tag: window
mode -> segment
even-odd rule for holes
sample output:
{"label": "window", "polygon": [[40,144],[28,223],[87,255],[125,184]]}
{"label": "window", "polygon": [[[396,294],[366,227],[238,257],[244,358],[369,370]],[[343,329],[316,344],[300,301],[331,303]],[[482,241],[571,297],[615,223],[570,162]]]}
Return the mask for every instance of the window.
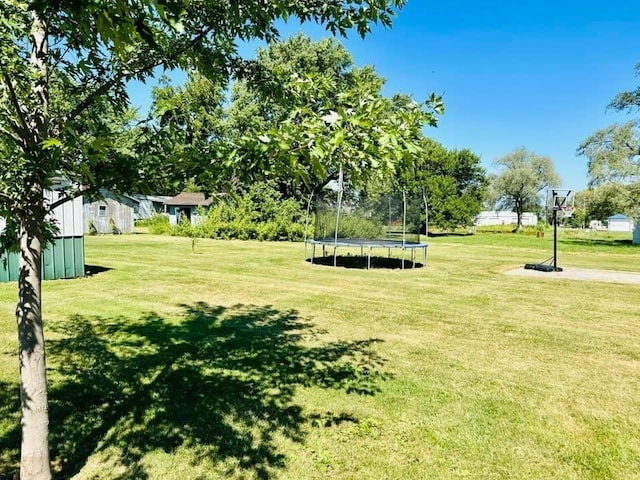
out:
{"label": "window", "polygon": [[107,215],[107,206],[105,205],[100,205],[99,208],[99,217],[106,217]]}

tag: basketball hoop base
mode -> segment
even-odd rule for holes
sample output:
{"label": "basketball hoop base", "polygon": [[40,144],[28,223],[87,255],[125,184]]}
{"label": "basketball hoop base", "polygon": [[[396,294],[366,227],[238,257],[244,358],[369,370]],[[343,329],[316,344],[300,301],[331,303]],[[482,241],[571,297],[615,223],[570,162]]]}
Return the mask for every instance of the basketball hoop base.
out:
{"label": "basketball hoop base", "polygon": [[564,270],[560,267],[555,267],[552,265],[550,265],[542,263],[537,264],[533,263],[529,263],[524,265],[525,270],[526,269],[533,270],[544,272],[561,272]]}

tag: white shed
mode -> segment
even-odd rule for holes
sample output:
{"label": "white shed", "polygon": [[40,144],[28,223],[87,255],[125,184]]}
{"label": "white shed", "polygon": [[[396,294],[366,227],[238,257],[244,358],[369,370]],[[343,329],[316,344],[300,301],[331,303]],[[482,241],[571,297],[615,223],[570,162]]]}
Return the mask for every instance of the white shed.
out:
{"label": "white shed", "polygon": [[612,216],[608,217],[608,231],[613,232],[632,232],[634,229],[634,220],[622,214],[617,214]]}
{"label": "white shed", "polygon": [[[517,216],[516,212],[510,211],[483,211],[475,218],[475,225],[478,226],[501,225],[517,224]],[[529,212],[524,212],[522,216],[522,226],[535,226],[537,223],[537,214]]]}

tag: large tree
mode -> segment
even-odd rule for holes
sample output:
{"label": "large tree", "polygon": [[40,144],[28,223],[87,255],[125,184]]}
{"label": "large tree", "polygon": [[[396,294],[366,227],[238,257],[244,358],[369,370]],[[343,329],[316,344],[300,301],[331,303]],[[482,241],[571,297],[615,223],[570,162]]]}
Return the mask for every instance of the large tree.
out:
{"label": "large tree", "polygon": [[397,169],[401,187],[424,195],[428,204],[429,224],[448,229],[472,225],[475,217],[480,213],[488,182],[485,170],[480,163],[480,158],[468,149],[456,150],[448,150],[439,143],[426,137],[421,143],[422,151],[420,155],[411,157],[408,161],[399,163]]}
{"label": "large tree", "polygon": [[127,152],[113,145],[113,132],[103,111],[112,112],[116,117],[128,109],[127,81],[148,79],[159,68],[197,69],[207,76],[224,79],[235,72],[250,72],[248,65],[238,54],[237,41],[257,38],[269,41],[277,38],[276,20],[296,17],[302,21],[316,21],[335,33],[343,33],[354,27],[361,35],[368,33],[372,21],[389,25],[397,7],[402,7],[405,0],[377,0],[364,3],[358,0],[261,0],[192,2],[184,0],[108,0],[101,2],[0,0],[0,215],[9,218],[15,229],[7,228],[5,237],[9,242],[17,240],[19,252],[18,302],[16,312],[18,328],[22,418],[21,479],[51,478],[49,457],[46,370],[41,294],[41,253],[46,236],[47,214],[57,205],[45,203],[43,192],[52,186],[54,177],[61,176],[70,180],[66,198],[71,198],[87,188],[120,186],[144,172]]}
{"label": "large tree", "polygon": [[[615,183],[605,183],[603,185],[576,192],[575,197],[575,203],[576,211],[574,215],[582,216],[583,223],[587,223],[592,220],[604,221],[610,216],[628,211],[629,207],[629,191],[625,186]],[[580,227],[580,222],[575,225]]]}
{"label": "large tree", "polygon": [[[614,124],[599,130],[591,135],[580,144],[577,150],[578,155],[586,157],[588,161],[589,182],[592,187],[607,186],[608,191],[615,195],[615,199],[622,199],[625,205],[617,205],[620,210],[635,218],[640,220],[640,120],[632,120],[621,124]],[[620,111],[635,112],[640,108],[640,87],[633,91],[625,91],[618,94],[609,105],[609,108]],[[640,75],[640,63],[636,67],[636,72]]]}
{"label": "large tree", "polygon": [[301,33],[291,38],[259,49],[253,71],[261,81],[240,80],[233,85],[230,106],[223,110],[222,86],[193,74],[182,87],[164,86],[155,90],[151,121],[156,129],[156,143],[166,155],[179,162],[206,191],[220,189],[221,168],[227,172],[221,178],[234,179],[238,188],[258,180],[267,180],[276,184],[285,196],[301,198],[320,190],[342,170],[352,184],[363,181],[376,172],[389,172],[392,164],[421,148],[423,124],[434,124],[443,106],[435,95],[427,104],[419,104],[403,94],[388,98],[382,94],[383,80],[372,67],[357,68],[342,44],[330,38],[315,42]]}
{"label": "large tree", "polygon": [[494,204],[499,208],[513,209],[517,215],[516,232],[522,227],[522,214],[528,210],[538,211],[540,207],[540,192],[546,188],[555,187],[561,185],[561,180],[554,167],[551,157],[538,155],[525,148],[521,147],[495,160],[498,172],[493,178],[491,182]]}
{"label": "large tree", "polygon": [[220,186],[231,180],[230,175],[233,171],[233,139],[229,137],[224,106],[226,101],[226,90],[223,82],[218,79],[208,78],[197,72],[191,72],[183,85],[177,86],[172,85],[167,77],[163,77],[159,86],[153,89],[153,99],[148,118],[137,127],[146,133],[140,149],[141,156],[150,164],[157,164],[158,158],[171,167],[157,169],[162,173],[154,178],[154,193],[174,194],[190,186],[199,191],[215,192],[220,190]]}
{"label": "large tree", "polygon": [[[245,166],[265,162],[277,166],[275,179],[287,196],[299,194],[301,184],[289,175],[277,175],[278,171],[289,171],[292,166],[300,173],[306,193],[318,192],[332,180],[336,180],[341,169],[353,186],[363,186],[371,175],[377,172],[391,173],[393,164],[421,150],[422,129],[424,125],[436,125],[437,116],[443,112],[441,98],[433,95],[422,104],[405,95],[384,96],[382,90],[385,82],[372,67],[356,67],[349,53],[333,38],[314,42],[304,35],[298,35],[286,41],[258,51],[257,64],[260,73],[265,80],[261,86],[242,81],[234,87],[229,114],[229,128],[239,139],[239,144],[247,144],[242,139],[257,137],[262,141],[261,149],[242,152]],[[268,171],[263,167],[254,171]]]}

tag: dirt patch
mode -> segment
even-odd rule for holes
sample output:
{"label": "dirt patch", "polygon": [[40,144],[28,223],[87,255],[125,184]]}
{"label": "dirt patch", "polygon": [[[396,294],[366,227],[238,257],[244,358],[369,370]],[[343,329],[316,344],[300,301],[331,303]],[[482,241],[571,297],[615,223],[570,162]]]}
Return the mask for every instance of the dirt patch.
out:
{"label": "dirt patch", "polygon": [[568,267],[563,267],[563,271],[559,272],[544,272],[520,267],[520,268],[509,270],[504,273],[508,275],[519,276],[536,277],[550,279],[563,279],[612,283],[629,284],[640,285],[640,272],[614,271],[610,270],[588,269]]}

